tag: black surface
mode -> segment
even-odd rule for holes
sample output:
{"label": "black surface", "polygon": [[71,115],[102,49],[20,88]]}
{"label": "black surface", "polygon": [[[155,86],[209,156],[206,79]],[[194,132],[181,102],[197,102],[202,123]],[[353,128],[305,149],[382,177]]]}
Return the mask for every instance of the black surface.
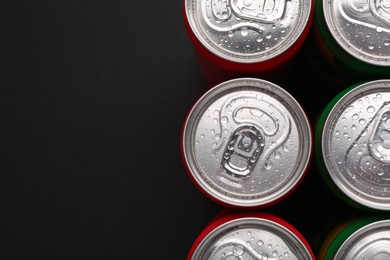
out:
{"label": "black surface", "polygon": [[[182,15],[182,1],[95,1],[12,1],[0,4],[1,60],[2,66],[0,101],[1,136],[1,235],[4,239],[0,253],[7,259],[184,259],[196,237],[222,207],[209,200],[198,191],[187,176],[180,155],[180,134],[185,117],[191,106],[207,89],[192,46],[185,31]],[[333,220],[353,215],[357,211],[339,201],[324,185],[316,170],[313,166],[303,182],[290,197],[265,211],[275,213],[297,227],[315,248],[321,230],[333,224]],[[340,89],[330,88],[312,66],[310,48],[306,46],[290,80],[283,86],[301,103],[313,124],[320,110]]]}

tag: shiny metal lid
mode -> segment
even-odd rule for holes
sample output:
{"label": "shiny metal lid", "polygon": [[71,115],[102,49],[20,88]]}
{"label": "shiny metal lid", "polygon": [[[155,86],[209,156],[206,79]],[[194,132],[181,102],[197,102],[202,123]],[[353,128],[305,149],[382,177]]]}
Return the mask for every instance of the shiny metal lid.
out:
{"label": "shiny metal lid", "polygon": [[322,135],[322,150],[324,162],[331,177],[337,186],[351,199],[370,208],[382,210],[390,210],[390,80],[378,80],[362,84],[347,93],[334,105],[325,122]]}
{"label": "shiny metal lid", "polygon": [[390,5],[388,1],[384,0],[367,0],[363,1],[353,0],[329,0],[323,2],[324,16],[330,32],[338,43],[344,50],[357,59],[372,65],[383,66],[390,66]]}
{"label": "shiny metal lid", "polygon": [[299,260],[312,259],[310,253],[302,241],[292,232],[283,226],[275,222],[266,219],[256,218],[240,218],[226,223],[211,231],[200,243],[191,258],[195,260],[200,259],[217,260],[215,259],[228,260],[234,260],[238,259],[243,260],[263,259],[274,260]]}
{"label": "shiny metal lid", "polygon": [[211,89],[201,97],[190,112],[184,128],[182,144],[185,162],[193,178],[205,192],[220,201],[227,204],[244,207],[250,207],[264,205],[274,201],[287,194],[301,179],[304,174],[309,162],[312,148],[312,141],[309,123],[302,109],[293,97],[280,87],[270,82],[258,79],[248,78],[241,78],[225,82]]}
{"label": "shiny metal lid", "polygon": [[312,5],[311,0],[185,0],[185,4],[186,12],[189,24],[192,30],[201,43],[210,51],[216,55],[227,60],[244,63],[262,62],[273,58],[281,54],[297,41],[307,25]]}
{"label": "shiny metal lid", "polygon": [[337,252],[334,259],[338,259],[353,260],[357,259],[384,260],[390,260],[390,220],[383,220],[365,226],[358,230],[350,236],[347,239],[341,246]]}

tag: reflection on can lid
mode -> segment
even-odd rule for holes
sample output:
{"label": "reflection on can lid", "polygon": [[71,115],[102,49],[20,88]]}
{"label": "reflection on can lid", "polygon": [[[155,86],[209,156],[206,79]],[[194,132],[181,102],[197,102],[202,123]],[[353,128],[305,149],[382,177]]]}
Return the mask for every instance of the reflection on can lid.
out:
{"label": "reflection on can lid", "polygon": [[382,210],[390,210],[390,80],[376,80],[359,85],[348,92],[334,105],[326,120],[322,133],[322,154],[327,169],[331,177],[340,190],[355,202],[370,208]]}
{"label": "reflection on can lid", "polygon": [[312,259],[310,252],[304,243],[290,230],[278,223],[268,219],[260,218],[243,217],[232,220],[217,227],[204,237],[194,252],[191,259],[239,259],[243,260],[262,259],[289,259],[293,260],[304,259]]}
{"label": "reflection on can lid", "polygon": [[310,0],[185,0],[185,6],[188,19],[192,30],[202,44],[210,51],[216,55],[225,59],[238,62],[249,63],[265,61],[275,57],[286,51],[297,40],[304,30],[308,22],[312,5]]}
{"label": "reflection on can lid", "polygon": [[201,97],[190,112],[183,131],[182,147],[185,163],[189,171],[190,175],[205,193],[223,204],[244,207],[254,207],[266,205],[282,198],[298,185],[305,173],[311,157],[312,145],[311,130],[307,119],[302,109],[293,97],[280,87],[270,82],[258,79],[242,78],[225,82],[211,89]]}
{"label": "reflection on can lid", "polygon": [[333,37],[343,49],[354,57],[364,62],[378,66],[390,66],[390,6],[388,1],[384,0],[368,0],[364,1],[348,0],[331,0],[327,1],[323,1],[324,14],[326,22]]}
{"label": "reflection on can lid", "polygon": [[358,230],[346,239],[337,252],[334,259],[379,259],[383,260],[386,259],[390,259],[390,220],[382,220],[367,225]]}

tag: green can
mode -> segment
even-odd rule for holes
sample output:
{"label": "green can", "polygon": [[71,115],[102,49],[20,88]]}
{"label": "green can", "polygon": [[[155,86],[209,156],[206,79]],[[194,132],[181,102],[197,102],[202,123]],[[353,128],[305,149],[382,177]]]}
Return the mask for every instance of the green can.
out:
{"label": "green can", "polygon": [[336,260],[374,259],[383,260],[390,259],[390,218],[387,218],[383,217],[364,217],[348,219],[333,228],[326,237],[322,244],[321,248],[318,255],[318,259],[325,260]]}
{"label": "green can", "polygon": [[390,80],[383,79],[355,84],[348,87],[333,98],[324,109],[317,122],[315,132],[315,160],[328,186],[344,201],[360,209],[366,209],[370,211],[390,211]]}
{"label": "green can", "polygon": [[315,17],[314,24],[312,28],[314,42],[323,60],[330,66],[329,72],[337,74],[337,77],[346,79],[363,80],[370,80],[387,77],[390,73],[390,5],[387,1],[359,0],[316,0],[315,7]]}

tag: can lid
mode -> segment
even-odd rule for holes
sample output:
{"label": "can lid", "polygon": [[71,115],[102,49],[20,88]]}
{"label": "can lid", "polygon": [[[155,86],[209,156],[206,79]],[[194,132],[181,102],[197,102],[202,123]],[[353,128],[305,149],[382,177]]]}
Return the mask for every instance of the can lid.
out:
{"label": "can lid", "polygon": [[211,52],[220,57],[230,61],[242,63],[250,63],[266,61],[284,53],[287,49],[295,43],[306,27],[308,23],[312,6],[311,0],[290,0],[290,1],[278,0],[185,0],[186,16],[192,31],[200,42]]}
{"label": "can lid", "polygon": [[322,132],[322,155],[328,172],[336,185],[352,200],[369,208],[381,210],[390,210],[390,80],[377,80],[360,84],[353,88],[341,97],[331,110],[325,122]]}
{"label": "can lid", "polygon": [[291,231],[285,227],[271,220],[259,218],[243,217],[225,223],[211,231],[208,235],[204,237],[194,252],[191,259],[240,259],[244,260],[259,259],[312,259],[310,252],[302,241]]}
{"label": "can lid", "polygon": [[190,175],[205,193],[223,204],[242,207],[255,207],[267,205],[280,199],[290,192],[300,181],[304,175],[311,158],[312,144],[311,130],[307,118],[302,109],[293,97],[279,86],[264,80],[249,78],[241,78],[225,82],[211,89],[201,97],[190,112],[184,127],[182,144],[184,159]]}
{"label": "can lid", "polygon": [[382,220],[380,221],[374,222],[363,227],[358,230],[350,236],[347,239],[341,246],[335,255],[334,259],[390,259],[390,220]]}
{"label": "can lid", "polygon": [[338,44],[348,53],[357,59],[369,64],[380,66],[390,66],[390,5],[385,1],[376,1],[372,0],[364,1],[338,0],[329,0],[327,1],[322,1],[323,5],[324,18],[331,34]]}

